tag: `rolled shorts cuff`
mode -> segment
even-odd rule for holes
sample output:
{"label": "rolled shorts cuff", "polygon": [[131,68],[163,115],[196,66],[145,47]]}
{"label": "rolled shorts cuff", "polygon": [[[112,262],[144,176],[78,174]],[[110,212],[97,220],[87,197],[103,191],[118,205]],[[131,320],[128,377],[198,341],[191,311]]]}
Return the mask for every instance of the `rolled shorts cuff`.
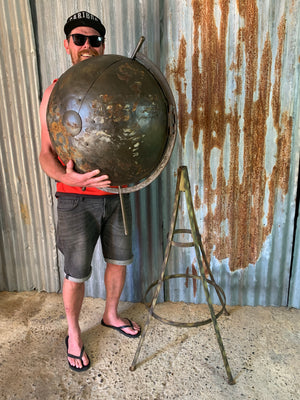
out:
{"label": "rolled shorts cuff", "polygon": [[90,277],[92,273],[92,269],[87,277],[80,278],[76,278],[69,275],[65,273],[64,275],[67,280],[77,283],[82,283],[88,280]]}
{"label": "rolled shorts cuff", "polygon": [[122,265],[126,266],[132,263],[133,259],[133,257],[127,260],[123,260],[121,261],[119,260],[115,260],[107,258],[105,258],[106,263],[108,263],[116,265]]}

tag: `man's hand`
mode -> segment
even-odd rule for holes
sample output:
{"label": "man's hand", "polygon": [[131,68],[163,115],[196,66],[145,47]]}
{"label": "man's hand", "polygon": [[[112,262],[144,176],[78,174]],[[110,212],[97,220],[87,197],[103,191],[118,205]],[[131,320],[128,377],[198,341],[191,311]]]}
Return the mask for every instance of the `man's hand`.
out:
{"label": "man's hand", "polygon": [[74,169],[74,163],[71,159],[66,165],[66,172],[60,181],[65,184],[70,186],[83,187],[94,187],[100,189],[110,187],[111,182],[107,175],[103,175],[95,177],[97,175],[101,172],[98,169],[90,172],[81,174],[82,173],[77,173]]}

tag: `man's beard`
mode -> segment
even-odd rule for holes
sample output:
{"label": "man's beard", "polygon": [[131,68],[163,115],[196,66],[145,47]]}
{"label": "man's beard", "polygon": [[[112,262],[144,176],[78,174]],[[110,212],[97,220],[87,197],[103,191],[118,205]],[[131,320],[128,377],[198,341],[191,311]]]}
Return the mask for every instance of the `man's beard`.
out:
{"label": "man's beard", "polygon": [[97,56],[99,55],[95,50],[91,49],[87,50],[83,50],[75,54],[73,54],[71,55],[72,63],[75,64],[83,60],[85,59],[81,57],[84,54],[88,54],[92,56]]}

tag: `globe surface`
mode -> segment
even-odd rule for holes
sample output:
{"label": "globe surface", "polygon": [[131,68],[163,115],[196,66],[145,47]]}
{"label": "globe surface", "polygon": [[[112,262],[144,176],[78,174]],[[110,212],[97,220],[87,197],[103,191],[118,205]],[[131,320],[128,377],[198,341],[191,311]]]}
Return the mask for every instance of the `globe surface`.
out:
{"label": "globe surface", "polygon": [[113,185],[118,186],[135,184],[148,177],[158,166],[163,156],[168,140],[168,102],[159,83],[153,74],[142,64],[135,59],[117,55],[104,55],[95,57],[77,64],[68,69],[58,80],[50,96],[47,111],[47,123],[51,141],[62,162],[66,164],[71,158],[74,162],[76,171],[83,173],[98,169],[103,174],[108,174]]}

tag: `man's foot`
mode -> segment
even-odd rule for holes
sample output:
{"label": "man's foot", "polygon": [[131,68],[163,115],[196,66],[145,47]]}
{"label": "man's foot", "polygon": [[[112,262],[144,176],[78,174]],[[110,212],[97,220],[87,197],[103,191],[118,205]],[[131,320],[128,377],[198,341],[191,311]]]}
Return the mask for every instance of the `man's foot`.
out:
{"label": "man's foot", "polygon": [[119,319],[114,323],[110,324],[105,323],[103,319],[101,320],[101,324],[106,327],[111,328],[118,331],[119,332],[124,335],[131,338],[136,338],[140,336],[141,332],[141,330],[138,324],[126,318],[124,319],[117,318]]}
{"label": "man's foot", "polygon": [[74,371],[78,372],[82,372],[87,370],[90,366],[90,361],[88,355],[85,353],[83,344],[80,348],[79,346],[75,344],[74,343],[72,348],[71,345],[71,341],[69,340],[69,336],[67,336],[65,340],[67,350],[68,360],[69,367]]}

